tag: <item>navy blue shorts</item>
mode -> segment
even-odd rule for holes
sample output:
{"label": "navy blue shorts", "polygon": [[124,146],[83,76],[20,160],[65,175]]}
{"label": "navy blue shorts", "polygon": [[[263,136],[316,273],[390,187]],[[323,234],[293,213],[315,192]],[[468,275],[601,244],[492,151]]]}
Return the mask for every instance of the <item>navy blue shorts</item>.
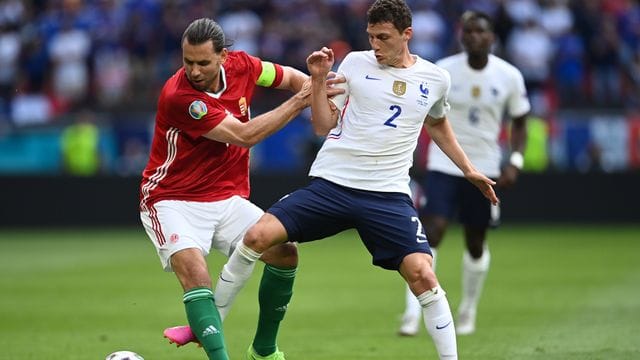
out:
{"label": "navy blue shorts", "polygon": [[266,211],[277,217],[286,229],[289,241],[308,242],[328,237],[348,229],[355,228],[367,249],[373,258],[373,264],[386,269],[397,270],[405,256],[415,252],[432,254],[425,233],[409,196],[402,193],[388,193],[359,190],[341,186],[320,178],[314,178],[309,185],[284,197]]}
{"label": "navy blue shorts", "polygon": [[463,177],[450,175],[436,171],[428,171],[423,183],[427,199],[425,207],[421,212],[422,215],[438,215],[452,220],[457,213],[459,222],[465,225],[487,227],[491,218],[491,209],[489,200],[482,194],[476,186]]}

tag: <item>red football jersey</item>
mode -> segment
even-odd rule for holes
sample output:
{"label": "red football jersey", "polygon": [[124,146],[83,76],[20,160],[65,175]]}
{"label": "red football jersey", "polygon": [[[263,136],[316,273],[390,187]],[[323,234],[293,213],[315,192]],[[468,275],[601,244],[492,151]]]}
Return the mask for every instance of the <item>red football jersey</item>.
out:
{"label": "red football jersey", "polygon": [[[141,186],[141,210],[161,200],[216,201],[229,198],[234,195],[248,198],[250,190],[249,183],[249,149],[234,145],[211,140],[202,136],[219,124],[228,113],[243,122],[249,121],[249,108],[256,84],[263,70],[261,60],[240,51],[231,51],[228,55],[221,72],[224,83],[224,89],[216,94],[207,93],[193,88],[187,78],[184,68],[179,69],[165,84],[159,97],[154,132],[149,161],[144,171]],[[275,65],[276,75],[271,87],[278,86],[282,79],[282,67]]]}

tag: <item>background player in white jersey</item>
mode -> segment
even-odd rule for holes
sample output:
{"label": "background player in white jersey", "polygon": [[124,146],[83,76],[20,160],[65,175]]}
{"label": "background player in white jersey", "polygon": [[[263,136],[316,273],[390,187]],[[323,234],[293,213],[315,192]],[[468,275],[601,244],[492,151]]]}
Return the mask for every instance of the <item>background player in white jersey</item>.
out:
{"label": "background player in white jersey", "polygon": [[369,8],[367,31],[372,50],[350,52],[337,70],[347,78],[346,92],[333,100],[339,111],[334,111],[326,98],[326,77],[334,62],[333,52],[326,48],[311,54],[306,61],[312,78],[312,112],[314,131],[327,137],[310,169],[311,183],[281,199],[248,231],[224,269],[239,279],[245,274],[247,278],[256,260],[273,245],[287,241],[307,242],[328,237],[347,229],[355,228],[372,256],[374,265],[400,272],[421,304],[426,326],[433,339],[440,359],[458,359],[453,319],[445,294],[431,268],[431,257],[428,241],[409,195],[409,170],[421,127],[426,126],[432,137],[454,161],[468,179],[493,203],[498,202],[492,187],[494,182],[476,170],[460,148],[445,117],[450,80],[446,71],[409,52],[408,43],[412,36],[411,12],[403,0],[378,0]]}
{"label": "background player in white jersey", "polygon": [[[471,161],[481,172],[497,180],[497,187],[508,187],[515,183],[523,162],[522,153],[526,136],[525,120],[530,108],[522,75],[515,67],[490,53],[494,38],[491,20],[485,13],[468,11],[462,15],[461,42],[465,51],[436,62],[451,74],[451,90],[449,96],[451,107],[449,118],[457,140]],[[469,334],[475,331],[476,310],[485,278],[489,268],[490,256],[485,239],[492,215],[497,213],[498,207],[493,207],[465,181],[462,173],[436,144],[430,143],[427,165],[428,170],[424,186],[426,190],[427,202],[421,217],[433,252],[435,269],[436,249],[441,242],[449,220],[457,213],[463,226],[467,251],[463,255],[462,297],[456,323],[456,331],[460,334]],[[406,297],[407,303],[399,333],[403,335],[414,335],[418,332],[421,314],[419,302],[411,292],[407,291]],[[501,150],[498,138],[505,113],[512,120],[510,142],[511,154],[507,163],[501,168]]]}

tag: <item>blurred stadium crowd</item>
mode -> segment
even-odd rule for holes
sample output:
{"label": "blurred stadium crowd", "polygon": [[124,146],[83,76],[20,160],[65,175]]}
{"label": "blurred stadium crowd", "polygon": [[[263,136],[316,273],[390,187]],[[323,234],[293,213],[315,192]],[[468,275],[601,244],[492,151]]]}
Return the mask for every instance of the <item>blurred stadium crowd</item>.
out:
{"label": "blurred stadium crowd", "polygon": [[[97,135],[87,131],[80,136],[107,138],[102,157],[126,174],[136,173],[146,160],[146,147],[157,96],[163,83],[181,64],[180,38],[186,25],[196,17],[212,17],[221,24],[233,49],[243,50],[268,60],[305,69],[304,60],[311,51],[323,46],[333,47],[339,59],[352,49],[368,49],[365,16],[369,0],[59,0],[0,0],[0,154],[20,142],[21,129],[46,126],[64,126],[81,122],[101,124]],[[604,129],[606,145],[619,131],[631,148],[613,169],[634,167],[634,142],[640,131],[635,115],[640,108],[640,0],[407,0],[413,10],[414,37],[410,45],[413,52],[433,61],[459,50],[456,30],[458,17],[466,9],[480,10],[494,16],[498,38],[495,53],[516,65],[524,75],[536,115],[544,121],[547,136],[559,131],[551,122],[558,113],[573,109],[584,115],[585,109],[603,115],[586,123],[587,134],[570,135],[572,139],[586,136],[574,164],[569,150],[549,150],[552,165],[562,169],[564,156],[566,166],[587,169],[599,164],[603,148],[594,148],[594,140]],[[304,124],[291,124],[275,143],[308,142],[312,134]],[[274,158],[268,153],[283,154],[265,144],[256,159],[267,158],[277,169],[279,160],[283,168],[304,166],[295,156]],[[253,107],[254,115],[283,100],[277,96],[264,97],[258,92]],[[0,156],[0,172],[10,172],[12,160]],[[586,165],[580,165],[580,156],[587,157]]]}

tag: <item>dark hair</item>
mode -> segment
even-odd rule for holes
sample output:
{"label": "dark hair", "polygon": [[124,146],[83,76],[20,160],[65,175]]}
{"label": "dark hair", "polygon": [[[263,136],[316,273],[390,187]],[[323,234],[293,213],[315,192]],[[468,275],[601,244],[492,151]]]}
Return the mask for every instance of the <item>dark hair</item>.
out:
{"label": "dark hair", "polygon": [[202,18],[192,21],[184,32],[182,37],[182,41],[187,40],[189,44],[196,45],[202,44],[210,40],[213,42],[215,52],[219,53],[223,48],[231,46],[225,42],[225,35],[220,25],[213,20],[208,18]]}
{"label": "dark hair", "polygon": [[412,25],[412,16],[411,11],[404,0],[377,0],[372,4],[367,13],[367,20],[368,24],[392,23],[399,32],[402,32]]}
{"label": "dark hair", "polygon": [[487,14],[483,12],[470,10],[467,10],[462,14],[461,19],[462,24],[466,23],[470,21],[485,20],[487,23],[490,31],[494,31],[493,22],[491,17]]}

